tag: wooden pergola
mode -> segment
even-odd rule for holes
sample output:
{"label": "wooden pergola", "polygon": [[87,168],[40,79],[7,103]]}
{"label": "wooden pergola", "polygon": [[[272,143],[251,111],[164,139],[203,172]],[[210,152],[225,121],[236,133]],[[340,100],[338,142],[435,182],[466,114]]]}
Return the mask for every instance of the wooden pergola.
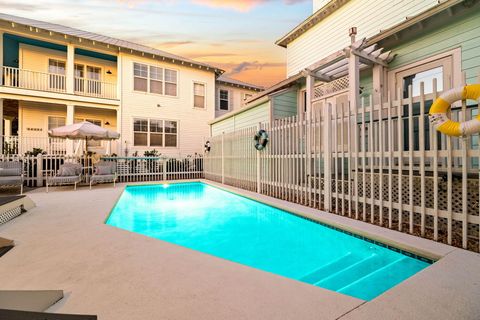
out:
{"label": "wooden pergola", "polygon": [[302,72],[306,80],[306,116],[310,118],[314,97],[315,81],[330,82],[346,76],[348,76],[349,97],[350,107],[352,111],[359,106],[360,71],[369,68],[373,68],[373,85],[376,90],[382,90],[382,85],[385,81],[386,75],[386,67],[396,56],[390,51],[386,51],[382,48],[377,48],[377,44],[371,45],[367,45],[367,38],[355,41],[356,30],[353,27],[350,33],[352,41],[351,45],[328,56],[320,60],[308,67]]}

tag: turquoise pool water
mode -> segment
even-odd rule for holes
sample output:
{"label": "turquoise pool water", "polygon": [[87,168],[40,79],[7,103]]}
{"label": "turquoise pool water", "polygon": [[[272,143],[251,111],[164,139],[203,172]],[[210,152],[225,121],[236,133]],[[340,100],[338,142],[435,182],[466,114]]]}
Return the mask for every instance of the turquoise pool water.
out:
{"label": "turquoise pool water", "polygon": [[127,187],[107,220],[107,224],[141,234],[173,243],[259,269],[366,300],[372,299],[428,266],[428,262],[397,252],[264,204],[224,191],[206,184],[194,182],[166,185],[132,186]]}

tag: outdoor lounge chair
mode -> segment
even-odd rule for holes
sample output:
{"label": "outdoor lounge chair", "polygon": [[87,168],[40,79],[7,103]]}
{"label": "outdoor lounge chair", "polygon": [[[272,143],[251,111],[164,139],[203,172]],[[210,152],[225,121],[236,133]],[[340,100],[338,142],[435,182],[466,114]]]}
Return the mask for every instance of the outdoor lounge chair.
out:
{"label": "outdoor lounge chair", "polygon": [[116,167],[116,163],[114,162],[102,162],[104,161],[100,162],[94,166],[94,172],[92,176],[90,178],[90,189],[92,188],[92,184],[96,183],[100,183],[113,182],[113,186],[115,187],[115,185],[117,178]]}
{"label": "outdoor lounge chair", "polygon": [[23,164],[19,161],[2,161],[0,164],[0,186],[6,186],[11,187],[20,186],[20,194],[23,194]]}
{"label": "outdoor lounge chair", "polygon": [[48,192],[49,186],[68,185],[74,185],[74,190],[76,190],[77,185],[82,179],[82,165],[77,163],[63,163],[59,168],[55,176],[47,177],[46,192]]}

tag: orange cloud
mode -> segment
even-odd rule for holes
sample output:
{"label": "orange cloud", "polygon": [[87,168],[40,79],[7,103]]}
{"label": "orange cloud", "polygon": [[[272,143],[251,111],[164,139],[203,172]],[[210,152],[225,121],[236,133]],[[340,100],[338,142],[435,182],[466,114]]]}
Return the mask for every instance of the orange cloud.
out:
{"label": "orange cloud", "polygon": [[204,5],[215,8],[224,8],[236,10],[242,12],[246,12],[250,10],[254,7],[258,5],[268,1],[269,0],[244,0],[240,1],[236,0],[192,0],[192,2],[197,4]]}

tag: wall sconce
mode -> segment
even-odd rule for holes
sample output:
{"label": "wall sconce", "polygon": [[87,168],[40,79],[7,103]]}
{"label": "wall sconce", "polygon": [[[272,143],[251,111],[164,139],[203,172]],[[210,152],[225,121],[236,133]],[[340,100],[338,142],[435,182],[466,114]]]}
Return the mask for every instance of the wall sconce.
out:
{"label": "wall sconce", "polygon": [[110,125],[110,123],[111,122],[107,121],[106,120],[105,125]]}
{"label": "wall sconce", "polygon": [[113,73],[111,72],[113,71],[109,70],[105,73],[111,75]]}

